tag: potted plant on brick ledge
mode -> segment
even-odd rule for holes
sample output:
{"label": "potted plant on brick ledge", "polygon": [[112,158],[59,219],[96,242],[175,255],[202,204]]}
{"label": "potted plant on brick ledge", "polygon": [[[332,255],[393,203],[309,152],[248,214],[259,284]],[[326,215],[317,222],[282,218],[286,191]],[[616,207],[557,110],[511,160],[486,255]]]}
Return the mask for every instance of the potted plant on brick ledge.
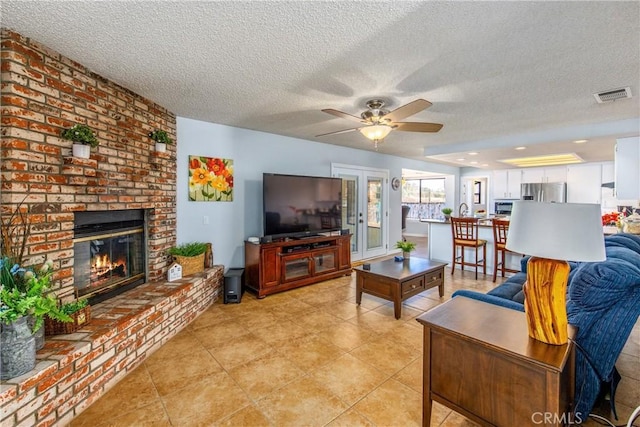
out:
{"label": "potted plant on brick ledge", "polygon": [[[35,367],[35,355],[37,348],[34,332],[42,327],[45,316],[61,321],[68,321],[72,319],[59,309],[57,300],[50,292],[49,287],[53,263],[48,261],[36,270],[25,268],[11,261],[10,257],[3,257],[0,261],[0,278],[2,285],[0,292],[0,379],[4,380],[24,374]],[[30,316],[33,320],[33,328],[29,327],[28,320]]]}
{"label": "potted plant on brick ledge", "polygon": [[73,156],[75,157],[87,159],[90,157],[90,148],[94,148],[98,146],[99,142],[91,128],[83,124],[77,124],[70,128],[64,129],[61,133],[61,137],[64,139],[73,141],[72,152]]}
{"label": "potted plant on brick ledge", "polygon": [[61,312],[70,317],[69,321],[62,321],[48,316],[45,320],[45,334],[47,335],[68,334],[76,332],[79,328],[88,323],[91,319],[91,307],[88,303],[88,299],[82,299],[62,304],[60,307]]}
{"label": "potted plant on brick ledge", "polygon": [[158,152],[166,152],[166,148],[167,144],[171,144],[173,141],[169,137],[166,131],[157,129],[147,134],[155,143],[155,150]]}
{"label": "potted plant on brick ledge", "polygon": [[185,276],[203,271],[204,269],[204,258],[208,244],[200,242],[192,242],[183,244],[173,247],[168,250],[169,254],[173,255],[177,263],[182,266],[182,274]]}

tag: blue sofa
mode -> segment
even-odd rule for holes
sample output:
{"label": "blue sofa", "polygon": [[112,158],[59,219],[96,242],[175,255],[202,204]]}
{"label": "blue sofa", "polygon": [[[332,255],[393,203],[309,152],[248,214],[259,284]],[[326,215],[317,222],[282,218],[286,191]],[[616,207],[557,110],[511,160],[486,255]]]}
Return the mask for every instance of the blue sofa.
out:
{"label": "blue sofa", "polygon": [[[567,292],[567,311],[569,323],[578,327],[578,333],[576,339],[576,391],[574,411],[584,419],[591,412],[604,384],[610,386],[612,408],[614,409],[615,388],[620,377],[615,368],[615,364],[640,314],[640,236],[622,233],[605,237],[605,247],[607,258],[604,262],[582,263],[570,262],[570,273]],[[502,284],[485,294],[469,290],[457,290],[452,297],[464,296],[524,312],[522,287],[526,279],[526,263],[529,257],[524,257],[521,262],[521,271],[510,277]]]}

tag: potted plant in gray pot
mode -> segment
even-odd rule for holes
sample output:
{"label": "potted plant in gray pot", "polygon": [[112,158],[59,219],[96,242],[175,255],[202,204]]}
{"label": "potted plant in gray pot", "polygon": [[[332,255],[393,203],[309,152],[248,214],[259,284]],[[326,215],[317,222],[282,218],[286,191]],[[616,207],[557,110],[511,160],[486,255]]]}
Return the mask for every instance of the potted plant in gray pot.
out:
{"label": "potted plant in gray pot", "polygon": [[[37,348],[35,332],[42,328],[45,316],[62,321],[71,321],[70,317],[59,310],[57,300],[50,292],[49,287],[53,263],[49,260],[36,271],[24,268],[12,262],[10,258],[4,256],[0,261],[0,277],[2,284],[0,291],[0,379],[4,380],[24,374],[35,367],[35,355]],[[29,327],[29,318],[32,319],[33,326]]]}
{"label": "potted plant in gray pot", "polygon": [[158,152],[166,152],[166,148],[167,144],[171,144],[173,141],[168,135],[166,131],[157,129],[147,134],[155,143],[155,150]]}
{"label": "potted plant in gray pot", "polygon": [[99,142],[91,128],[83,124],[77,124],[70,128],[64,129],[61,133],[61,137],[64,139],[73,141],[72,150],[72,155],[75,157],[87,159],[90,157],[90,149],[98,146]]}

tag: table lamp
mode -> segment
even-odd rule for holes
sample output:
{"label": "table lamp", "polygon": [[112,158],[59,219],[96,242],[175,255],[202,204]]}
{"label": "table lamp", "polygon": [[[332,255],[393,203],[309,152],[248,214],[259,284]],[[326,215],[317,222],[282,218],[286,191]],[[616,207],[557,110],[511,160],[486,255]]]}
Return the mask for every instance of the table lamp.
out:
{"label": "table lamp", "polygon": [[528,327],[529,336],[546,344],[561,345],[567,343],[566,289],[570,268],[567,261],[594,262],[605,260],[604,236],[602,227],[600,204],[551,203],[528,201],[514,201],[507,238],[506,248],[512,251],[531,256],[527,264],[527,278],[523,289],[525,296],[524,304]]}

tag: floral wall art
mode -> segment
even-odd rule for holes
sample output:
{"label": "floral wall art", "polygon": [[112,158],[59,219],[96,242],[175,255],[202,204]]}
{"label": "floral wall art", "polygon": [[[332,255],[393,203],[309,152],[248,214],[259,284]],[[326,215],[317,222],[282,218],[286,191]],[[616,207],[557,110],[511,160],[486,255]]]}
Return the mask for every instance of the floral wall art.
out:
{"label": "floral wall art", "polygon": [[200,156],[189,156],[189,201],[233,201],[233,160],[229,159],[215,158]]}

